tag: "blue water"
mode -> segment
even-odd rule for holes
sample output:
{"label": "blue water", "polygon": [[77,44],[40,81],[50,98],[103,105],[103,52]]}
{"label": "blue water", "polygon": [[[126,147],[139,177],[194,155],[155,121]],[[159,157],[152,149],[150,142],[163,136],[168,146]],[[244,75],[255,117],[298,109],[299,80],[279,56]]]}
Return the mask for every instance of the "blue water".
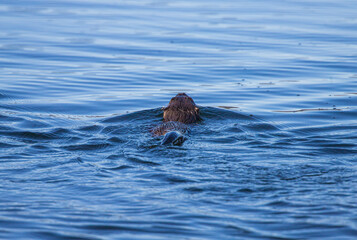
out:
{"label": "blue water", "polygon": [[[357,234],[357,5],[355,0],[328,0],[296,1],[292,0],[182,1],[145,0],[139,1],[79,0],[43,1],[3,0],[0,6],[0,239],[355,239]],[[177,92],[187,92],[201,108],[203,122],[192,127],[184,146],[161,146],[159,137],[152,136],[149,130],[162,122],[162,108]]]}

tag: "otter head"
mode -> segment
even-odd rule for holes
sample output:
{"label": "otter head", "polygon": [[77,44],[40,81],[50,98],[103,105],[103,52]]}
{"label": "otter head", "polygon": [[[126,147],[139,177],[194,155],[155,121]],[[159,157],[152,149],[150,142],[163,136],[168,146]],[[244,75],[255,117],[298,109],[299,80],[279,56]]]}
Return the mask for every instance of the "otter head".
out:
{"label": "otter head", "polygon": [[171,99],[167,107],[164,108],[164,113],[163,117],[165,122],[172,121],[176,121],[187,124],[194,123],[195,123],[201,120],[200,116],[199,115],[199,109],[194,102],[193,99],[184,93],[180,93]]}

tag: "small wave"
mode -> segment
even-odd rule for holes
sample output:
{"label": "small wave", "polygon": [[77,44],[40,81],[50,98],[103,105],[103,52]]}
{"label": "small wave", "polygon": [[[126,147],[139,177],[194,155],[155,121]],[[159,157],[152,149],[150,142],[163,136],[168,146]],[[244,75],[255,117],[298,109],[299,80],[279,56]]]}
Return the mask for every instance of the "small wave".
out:
{"label": "small wave", "polygon": [[[277,110],[274,112],[289,113],[303,112],[312,111],[341,111],[344,109],[340,108],[312,108],[310,109],[305,109],[289,110]],[[347,109],[349,108],[344,108]]]}
{"label": "small wave", "polygon": [[91,143],[93,144],[88,143],[86,144],[80,144],[64,146],[62,147],[68,151],[82,151],[84,152],[89,151],[96,151],[105,150],[105,149],[113,146],[112,144],[106,143]]}
{"label": "small wave", "polygon": [[21,140],[49,140],[54,139],[53,135],[50,134],[45,132],[38,132],[24,131],[19,130],[10,132],[6,131],[0,131],[0,135],[4,136],[8,136],[15,137]]}
{"label": "small wave", "polygon": [[176,175],[161,173],[148,173],[144,174],[141,174],[136,177],[141,178],[155,180],[160,181],[158,182],[164,181],[168,182],[170,184],[178,184],[187,183],[191,183],[195,182],[195,181],[186,177]]}
{"label": "small wave", "polygon": [[153,161],[146,157],[142,156],[135,155],[131,154],[126,154],[125,157],[127,161],[132,163],[135,164],[139,164],[151,166],[159,166],[162,164]]}
{"label": "small wave", "polygon": [[101,121],[103,123],[115,123],[124,122],[126,123],[138,121],[145,122],[148,120],[151,122],[152,121],[159,118],[159,115],[161,115],[161,108],[155,108],[157,109],[152,109],[139,111],[131,113],[121,115],[107,118]]}
{"label": "small wave", "polygon": [[102,128],[101,126],[95,125],[91,125],[89,126],[85,126],[78,128],[78,131],[88,132],[92,133],[99,132]]}
{"label": "small wave", "polygon": [[24,145],[13,144],[7,143],[0,143],[0,148],[10,148],[19,147],[23,147]]}

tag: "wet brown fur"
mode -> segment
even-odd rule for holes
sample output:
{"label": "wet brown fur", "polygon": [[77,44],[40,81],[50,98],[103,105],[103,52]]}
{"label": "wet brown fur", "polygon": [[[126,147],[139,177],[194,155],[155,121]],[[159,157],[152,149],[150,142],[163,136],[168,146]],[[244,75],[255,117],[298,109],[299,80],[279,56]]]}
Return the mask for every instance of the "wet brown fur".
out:
{"label": "wet brown fur", "polygon": [[175,122],[171,121],[169,122],[165,122],[154,128],[152,132],[156,135],[159,136],[164,135],[169,132],[174,131],[178,131],[182,133],[186,133],[188,129],[187,125],[179,122]]}
{"label": "wet brown fur", "polygon": [[174,97],[170,100],[169,105],[165,108],[164,109],[164,122],[173,121],[182,122],[180,123],[188,124],[195,123],[202,119],[200,118],[199,113],[199,109],[194,102],[193,99],[184,93],[179,93]]}
{"label": "wet brown fur", "polygon": [[165,122],[152,130],[155,135],[163,135],[170,131],[179,131],[183,133],[187,131],[187,126],[184,124],[190,124],[195,123],[201,120],[199,113],[199,109],[196,105],[192,98],[184,93],[180,93],[173,97],[170,101],[167,107],[163,108],[164,112],[163,117]]}

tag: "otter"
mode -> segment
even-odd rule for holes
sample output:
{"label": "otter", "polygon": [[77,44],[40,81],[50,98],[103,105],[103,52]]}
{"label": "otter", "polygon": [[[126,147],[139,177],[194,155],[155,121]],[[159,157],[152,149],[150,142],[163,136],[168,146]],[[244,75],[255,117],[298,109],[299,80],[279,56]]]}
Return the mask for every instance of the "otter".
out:
{"label": "otter", "polygon": [[188,130],[188,124],[192,124],[201,121],[200,113],[199,109],[191,97],[184,93],[179,93],[171,99],[167,107],[163,107],[163,123],[153,129],[152,133],[157,136],[165,135],[161,143],[162,145],[171,144],[177,145],[181,145],[186,139],[184,135]]}

